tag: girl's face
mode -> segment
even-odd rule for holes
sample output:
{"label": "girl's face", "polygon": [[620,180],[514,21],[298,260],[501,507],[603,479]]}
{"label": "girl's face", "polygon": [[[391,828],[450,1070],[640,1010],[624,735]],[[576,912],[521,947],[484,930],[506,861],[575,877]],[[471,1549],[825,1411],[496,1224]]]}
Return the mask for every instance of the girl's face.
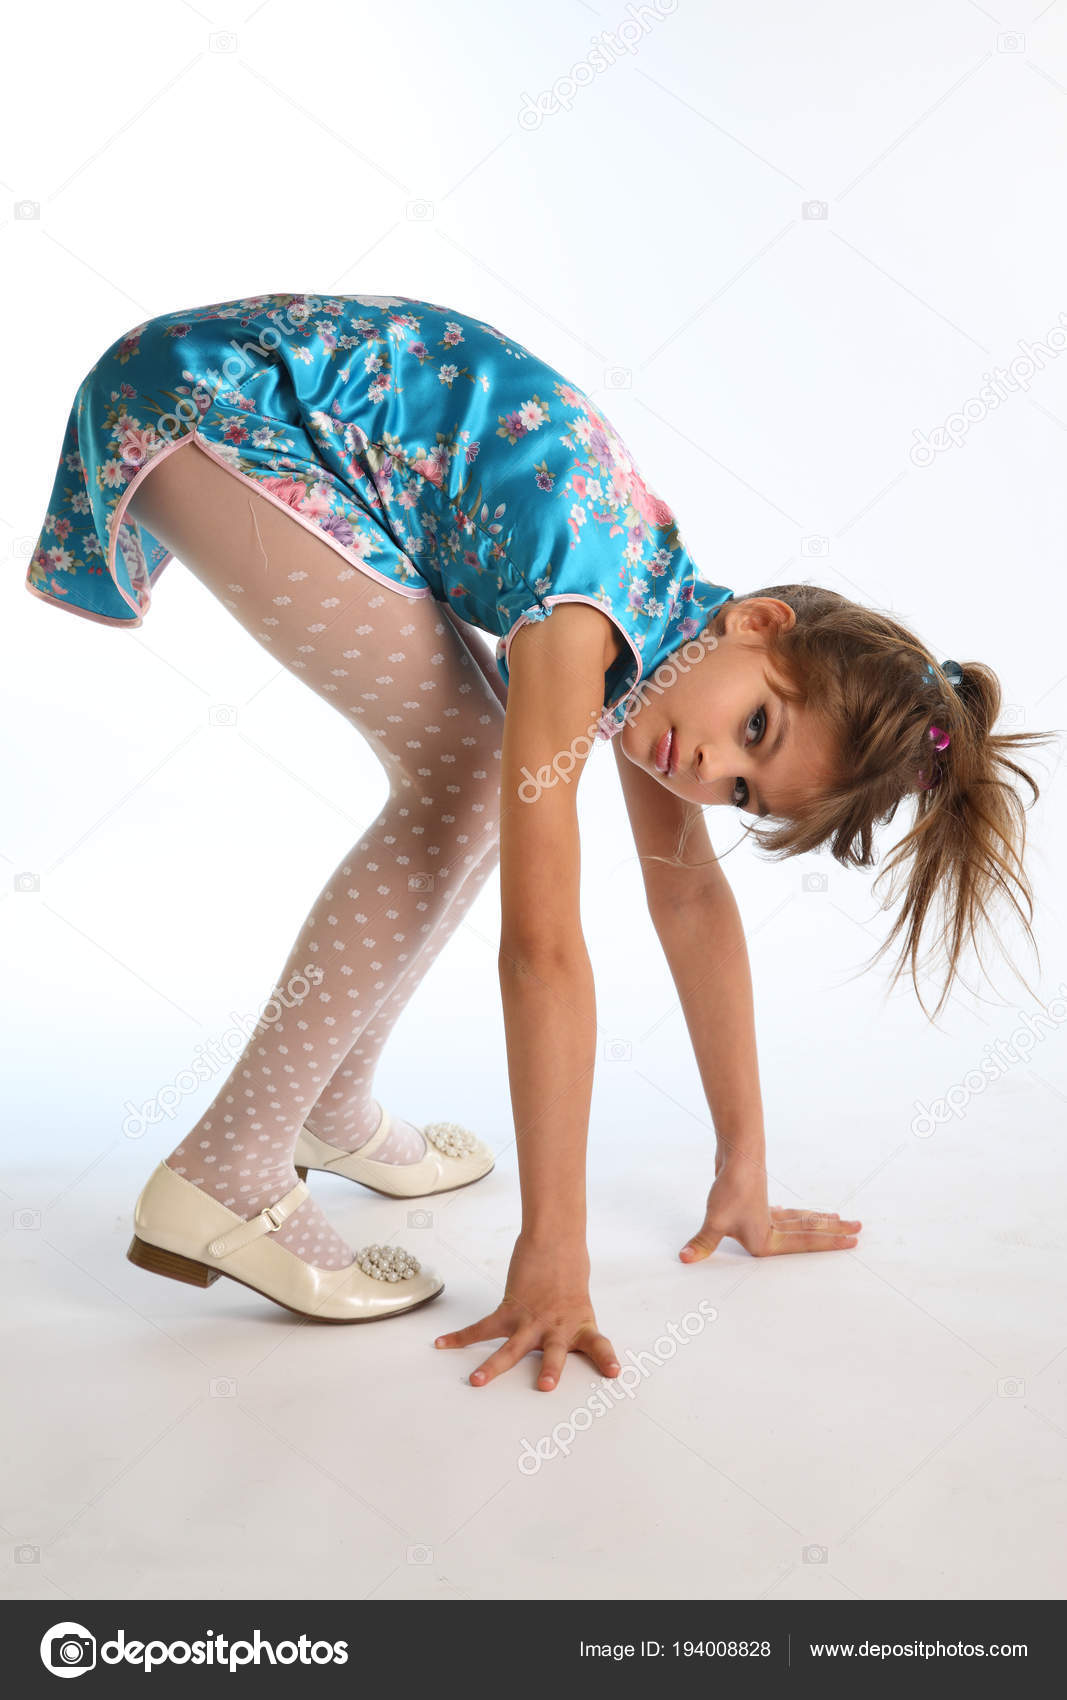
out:
{"label": "girl's face", "polygon": [[795,623],[795,611],[777,598],[761,597],[726,605],[718,620],[719,638],[691,665],[673,656],[678,675],[661,692],[650,688],[618,734],[624,755],[675,794],[699,805],[732,806],[755,815],[787,815],[791,799],[819,793],[834,772],[835,750],[828,728],[806,709],[786,704],[774,687],[766,656],[766,632],[776,624],[787,630]]}

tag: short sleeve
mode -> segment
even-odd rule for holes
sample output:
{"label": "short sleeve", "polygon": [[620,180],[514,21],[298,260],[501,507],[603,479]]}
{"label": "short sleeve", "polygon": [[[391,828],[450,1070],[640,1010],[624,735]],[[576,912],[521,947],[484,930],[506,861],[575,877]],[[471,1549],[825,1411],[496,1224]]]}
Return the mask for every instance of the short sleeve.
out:
{"label": "short sleeve", "polygon": [[597,606],[620,630],[626,649],[605,678],[604,712],[597,735],[608,739],[618,733],[643,679],[665,656],[699,634],[711,610],[732,594],[701,579],[686,549],[673,510],[645,482],[617,431],[585,394],[539,365],[536,370],[516,368],[510,409],[503,414],[493,451],[494,479],[485,499],[497,516],[503,578],[514,590],[498,607],[497,667],[506,683],[511,645],[522,625],[545,618],[567,601]]}

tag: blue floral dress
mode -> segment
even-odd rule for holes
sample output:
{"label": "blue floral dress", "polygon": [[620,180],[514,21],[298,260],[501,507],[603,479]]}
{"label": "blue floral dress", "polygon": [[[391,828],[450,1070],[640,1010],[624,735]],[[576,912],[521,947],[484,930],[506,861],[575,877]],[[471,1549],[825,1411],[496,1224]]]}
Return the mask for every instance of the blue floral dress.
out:
{"label": "blue floral dress", "polygon": [[708,618],[733,592],[698,575],[669,506],[645,484],[620,436],[587,395],[498,329],[450,308],[405,297],[274,294],[161,315],[126,333],[99,359],[77,390],[45,522],[27,573],[27,588],[50,602],[102,622],[139,627],[157,577],[172,557],[127,511],[130,496],[155,463],[195,433],[199,447],[315,531],[349,562],[407,597],[434,597],[497,638],[496,664],[506,683],[511,642],[524,623],[546,618],[560,602],[588,602],[600,607],[622,632],[627,644],[606,677],[601,737],[617,733],[642,679],[702,630]]}

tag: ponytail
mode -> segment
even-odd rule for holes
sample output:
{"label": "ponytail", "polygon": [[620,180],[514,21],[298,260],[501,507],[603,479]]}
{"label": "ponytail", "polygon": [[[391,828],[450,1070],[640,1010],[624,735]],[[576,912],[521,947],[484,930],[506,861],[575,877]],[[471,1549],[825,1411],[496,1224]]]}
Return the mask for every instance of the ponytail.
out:
{"label": "ponytail", "polygon": [[[902,946],[889,989],[909,966],[916,995],[928,1016],[919,987],[920,944],[929,921],[935,932],[926,963],[943,953],[946,976],[934,1018],[946,1003],[966,944],[973,940],[980,964],[979,933],[987,926],[1000,944],[990,913],[995,900],[1006,899],[1018,914],[1032,943],[1033,894],[1023,865],[1027,826],[1021,784],[1036,803],[1040,787],[1015,757],[1031,745],[1053,742],[1053,733],[995,730],[1001,711],[1001,688],[995,672],[979,661],[966,662],[946,675],[914,635],[889,616],[814,585],[783,585],[748,594],[785,601],[798,616],[789,630],[774,624],[767,634],[768,663],[781,696],[826,722],[839,755],[836,778],[815,797],[796,800],[777,828],[748,827],[760,848],[779,861],[827,845],[841,865],[868,868],[876,863],[875,830],[891,822],[905,798],[915,798],[915,822],[887,859],[873,889],[888,876],[902,875],[902,893],[891,880],[883,911],[902,896],[901,908],[883,945],[866,966],[871,967],[900,939]],[[710,623],[714,633],[723,617],[720,609]]]}

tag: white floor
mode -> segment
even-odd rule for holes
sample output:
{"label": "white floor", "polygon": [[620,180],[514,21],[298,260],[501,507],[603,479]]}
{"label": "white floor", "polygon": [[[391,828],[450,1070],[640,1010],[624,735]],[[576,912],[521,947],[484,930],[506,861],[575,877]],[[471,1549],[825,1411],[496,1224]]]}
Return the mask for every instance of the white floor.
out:
{"label": "white floor", "polygon": [[[435,1353],[434,1334],[473,1319],[494,1303],[511,1245],[517,1193],[513,1150],[479,1186],[431,1203],[432,1225],[408,1226],[409,1207],[320,1176],[316,1194],[359,1243],[396,1236],[445,1273],[446,1293],[413,1316],[355,1330],[307,1326],[226,1281],[205,1293],[142,1273],[124,1261],[134,1195],[157,1152],[104,1126],[86,1093],[83,1146],[45,1157],[46,1126],[9,1159],[6,1291],[11,1294],[4,1452],[5,1590],[23,1598],[886,1598],[1049,1597],[1063,1594],[1067,1364],[1063,1325],[1061,1139],[1032,1083],[1008,1084],[928,1140],[901,1131],[888,1079],[832,1150],[809,1109],[789,1125],[775,1163],[778,1195],[820,1204],[857,1211],[866,1227],[855,1254],[756,1261],[729,1244],[707,1265],[685,1269],[671,1255],[696,1225],[709,1167],[703,1128],[668,1096],[678,1089],[638,1053],[602,1065],[592,1159],[594,1290],[601,1321],[623,1354],[647,1352],[633,1396],[594,1417],[594,1374],[576,1357],[554,1396],[533,1390],[534,1361],[484,1390],[463,1381],[483,1353]],[[499,1068],[485,1087],[440,1056],[441,1114],[460,1114],[492,1136]],[[390,1072],[393,1105],[428,1112],[427,1085]],[[518,1465],[554,1425],[569,1453]],[[800,1061],[793,1076],[805,1097],[816,1077]],[[439,963],[419,998],[448,985]]]}

